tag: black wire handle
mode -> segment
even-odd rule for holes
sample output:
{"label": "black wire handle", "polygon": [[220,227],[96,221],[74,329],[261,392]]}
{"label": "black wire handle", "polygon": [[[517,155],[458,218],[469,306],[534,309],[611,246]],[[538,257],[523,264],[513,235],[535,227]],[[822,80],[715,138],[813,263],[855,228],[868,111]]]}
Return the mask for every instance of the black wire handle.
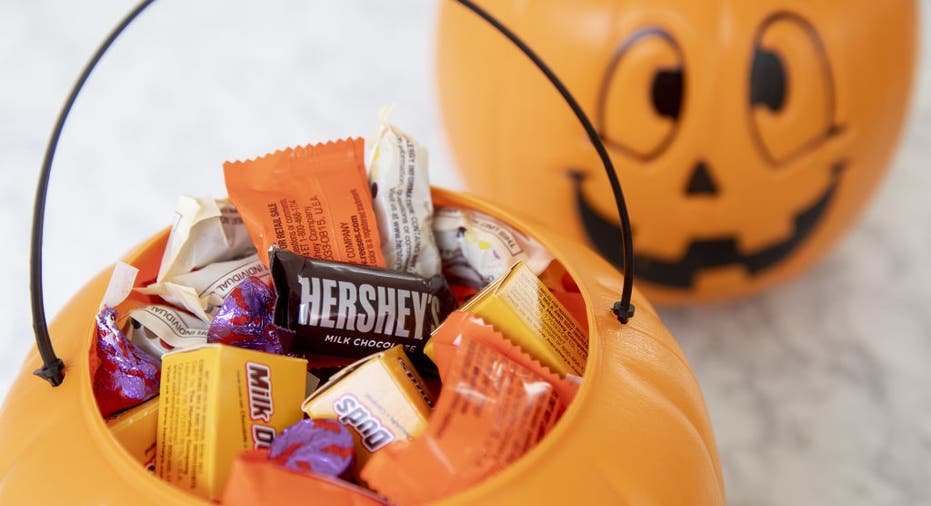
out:
{"label": "black wire handle", "polygon": [[[60,385],[63,379],[64,362],[55,354],[49,335],[44,306],[42,271],[42,250],[45,208],[51,168],[58,143],[66,120],[82,88],[105,53],[119,36],[154,0],[143,0],[121,20],[99,47],[85,66],[61,109],[47,146],[37,188],[33,214],[30,259],[30,279],[33,325],[37,347],[43,361],[43,367],[36,370],[34,374],[49,381],[53,387]],[[622,190],[612,162],[602,141],[594,126],[570,92],[555,74],[529,46],[499,21],[470,0],[454,0],[485,20],[521,50],[549,80],[570,107],[584,128],[604,166],[616,201],[622,234],[624,273],[621,299],[613,305],[612,311],[623,325],[633,316],[635,308],[631,303],[633,276],[633,250],[630,221]]]}

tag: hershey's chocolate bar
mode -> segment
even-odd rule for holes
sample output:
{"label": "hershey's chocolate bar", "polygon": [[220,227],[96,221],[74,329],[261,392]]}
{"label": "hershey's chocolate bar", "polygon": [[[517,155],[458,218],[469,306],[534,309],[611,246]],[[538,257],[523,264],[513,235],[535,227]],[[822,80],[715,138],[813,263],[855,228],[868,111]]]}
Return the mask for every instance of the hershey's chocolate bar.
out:
{"label": "hershey's chocolate bar", "polygon": [[293,330],[296,334],[291,353],[345,357],[363,357],[401,344],[412,357],[419,357],[430,334],[457,306],[445,279],[441,275],[425,278],[398,271],[307,258],[286,250],[273,247],[270,251],[271,270],[278,297],[274,319],[275,324]]}

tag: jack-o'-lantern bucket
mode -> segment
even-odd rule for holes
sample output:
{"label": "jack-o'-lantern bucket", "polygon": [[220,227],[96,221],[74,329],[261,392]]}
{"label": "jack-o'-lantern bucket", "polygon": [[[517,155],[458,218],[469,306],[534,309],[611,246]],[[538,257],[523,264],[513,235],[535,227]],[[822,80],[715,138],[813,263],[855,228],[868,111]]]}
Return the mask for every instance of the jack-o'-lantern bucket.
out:
{"label": "jack-o'-lantern bucket", "polygon": [[[485,3],[547,60],[591,116],[629,191],[639,286],[657,303],[675,303],[732,298],[756,293],[803,271],[825,255],[855,221],[885,173],[902,128],[913,76],[918,18],[915,0],[793,1],[786,0],[699,2],[584,0],[570,2],[505,0]],[[614,247],[619,236],[609,190],[588,145],[552,90],[535,85],[535,69],[496,36],[476,30],[477,22],[455,6],[444,5],[440,15],[436,60],[443,117],[452,151],[470,192],[545,219],[554,229],[589,244],[618,266],[622,261]],[[519,191],[528,178],[536,181],[534,194]]]}
{"label": "jack-o'-lantern bucket", "polygon": [[[496,218],[542,244],[561,266],[583,305],[579,313],[589,328],[589,348],[584,378],[575,397],[553,429],[533,449],[501,471],[473,487],[442,500],[448,504],[603,504],[724,505],[725,493],[714,437],[698,383],[679,347],[647,300],[632,287],[631,264],[624,275],[581,243],[561,236],[477,198],[436,188],[431,194],[436,205],[475,210]],[[55,145],[70,108],[84,81],[112,41],[151,1],[138,6],[111,35],[91,61],[66,104],[50,144],[40,180],[33,233],[32,266],[33,306],[38,350],[29,355],[0,412],[0,504],[210,504],[158,478],[133,455],[141,441],[116,437],[94,401],[90,353],[95,333],[93,322],[110,275],[109,269],[93,279],[68,302],[50,326],[46,327],[42,302],[41,249],[45,194]],[[139,279],[154,279],[169,235],[166,229],[138,246],[122,260],[140,270]],[[467,0],[459,0],[517,43],[563,93],[589,133],[592,125],[559,81],[538,57],[508,30]],[[620,187],[615,179],[621,223],[627,223]],[[629,233],[624,242],[626,255],[633,255]],[[156,431],[151,416],[136,422],[152,424],[151,435]],[[33,376],[33,371],[51,383],[52,387]],[[596,136],[591,137],[597,148],[605,153]],[[613,177],[608,157],[603,157]]]}

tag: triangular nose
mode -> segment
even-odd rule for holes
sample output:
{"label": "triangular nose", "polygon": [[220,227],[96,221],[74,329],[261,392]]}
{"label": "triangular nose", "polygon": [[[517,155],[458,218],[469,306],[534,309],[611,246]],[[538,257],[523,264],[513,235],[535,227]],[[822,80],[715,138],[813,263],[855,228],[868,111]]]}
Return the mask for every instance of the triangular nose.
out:
{"label": "triangular nose", "polygon": [[699,161],[694,168],[687,184],[686,191],[686,195],[716,195],[718,192],[718,187],[715,183],[708,166],[704,161]]}

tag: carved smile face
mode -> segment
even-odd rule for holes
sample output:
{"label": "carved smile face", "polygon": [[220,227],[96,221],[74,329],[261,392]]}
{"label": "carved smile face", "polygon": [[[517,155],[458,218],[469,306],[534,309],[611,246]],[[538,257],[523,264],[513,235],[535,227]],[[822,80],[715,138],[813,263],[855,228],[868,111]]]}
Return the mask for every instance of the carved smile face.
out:
{"label": "carved smile face", "polygon": [[[819,168],[806,167],[804,157],[839,135],[843,127],[835,123],[835,100],[834,81],[822,41],[812,25],[799,16],[782,12],[767,18],[756,33],[747,63],[746,96],[731,99],[745,98],[746,126],[757,152],[756,159],[744,161],[743,168],[719,171],[709,161],[713,156],[700,147],[685,183],[669,188],[668,200],[699,201],[691,212],[704,213],[708,220],[720,220],[715,202],[722,199],[741,200],[773,189],[768,173],[798,172],[802,177]],[[687,115],[688,67],[674,36],[660,28],[650,27],[638,31],[621,44],[609,64],[600,89],[596,122],[603,139],[623,166],[632,163],[647,163],[662,156],[674,144],[683,116]],[[687,237],[688,242],[679,255],[653,254],[637,240],[636,269],[639,278],[666,287],[691,289],[704,270],[736,266],[752,277],[780,263],[807,239],[820,223],[838,187],[845,164],[841,159],[819,169],[831,176],[823,190],[800,209],[788,202],[785,217],[791,221],[791,231],[751,249],[742,244],[739,230],[714,232],[706,236]],[[584,189],[587,172],[570,170],[579,218],[589,240],[602,255],[620,267],[622,262],[617,240],[621,232],[616,222],[603,216],[586,197]],[[651,107],[653,122],[628,122],[623,118],[630,107]],[[676,216],[672,213],[647,224],[638,219],[638,228],[650,226],[676,231]],[[650,101],[634,104],[629,100],[645,85]],[[743,188],[728,184],[735,178],[746,180]],[[725,191],[742,191],[739,197],[726,196]],[[785,139],[791,131],[795,138]]]}
{"label": "carved smile face", "polygon": [[[556,71],[590,115],[608,149],[625,190],[634,233],[635,265],[639,286],[660,301],[718,299],[752,293],[800,271],[822,256],[859,214],[885,168],[901,127],[912,74],[915,31],[914,0],[832,2],[825,0],[788,4],[785,0],[698,2],[619,0],[580,0],[570,3],[504,0],[487,3],[495,15],[517,31]],[[609,260],[618,263],[621,248],[614,201],[600,163],[569,109],[523,57],[458,9],[446,8],[441,12],[438,53],[439,87],[449,138],[470,191],[528,213],[556,229],[589,243]]]}
{"label": "carved smile face", "polygon": [[[820,198],[812,205],[794,216],[794,232],[786,239],[752,253],[740,253],[737,237],[723,237],[719,239],[697,239],[691,242],[682,258],[673,262],[643,254],[635,254],[636,275],[646,281],[669,287],[691,288],[698,273],[705,269],[735,265],[740,266],[753,275],[777,264],[798,247],[805,240],[818,224],[834,195],[843,164],[834,167],[835,179]],[[582,224],[593,246],[600,254],[620,268],[624,265],[617,242],[621,232],[617,224],[603,217],[588,204],[582,190],[583,174],[576,172],[570,174],[574,181],[577,204]]]}

